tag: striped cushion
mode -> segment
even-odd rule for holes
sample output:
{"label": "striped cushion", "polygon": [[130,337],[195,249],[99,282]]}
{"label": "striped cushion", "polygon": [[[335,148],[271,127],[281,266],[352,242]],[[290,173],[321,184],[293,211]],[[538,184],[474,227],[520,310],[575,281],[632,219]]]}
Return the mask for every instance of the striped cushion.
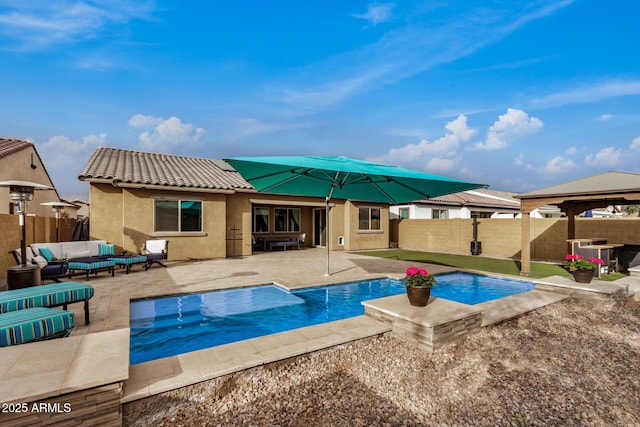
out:
{"label": "striped cushion", "polygon": [[0,347],[24,343],[48,337],[62,332],[64,336],[68,336],[71,330],[75,325],[75,318],[74,313],[58,309],[37,307],[8,313],[0,314]]}
{"label": "striped cushion", "polygon": [[64,282],[0,292],[0,313],[5,313],[32,307],[49,307],[76,302],[88,300],[94,296],[94,288],[83,283],[75,282]]}
{"label": "striped cushion", "polygon": [[115,255],[115,245],[113,244],[99,244],[98,248],[99,250],[99,254],[97,255],[102,256]]}
{"label": "striped cushion", "polygon": [[114,267],[116,262],[109,260],[103,260],[101,261],[93,261],[89,262],[75,261],[69,261],[66,267],[70,270],[92,270],[101,268]]}
{"label": "striped cushion", "polygon": [[52,261],[57,260],[50,248],[44,247],[39,249],[40,255],[42,255],[48,262]]}

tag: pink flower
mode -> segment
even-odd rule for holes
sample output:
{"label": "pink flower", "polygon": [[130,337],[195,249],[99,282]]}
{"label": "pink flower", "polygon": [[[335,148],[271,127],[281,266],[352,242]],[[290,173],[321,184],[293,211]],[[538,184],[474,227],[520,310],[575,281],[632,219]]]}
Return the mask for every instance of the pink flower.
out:
{"label": "pink flower", "polygon": [[413,276],[419,273],[419,269],[417,267],[411,266],[413,267],[409,267],[406,271],[406,275],[409,276]]}
{"label": "pink flower", "polygon": [[589,256],[588,261],[599,265],[603,265],[605,264],[603,260],[595,257],[590,257]]}
{"label": "pink flower", "polygon": [[418,268],[418,273],[425,276],[429,274],[428,273],[427,270],[420,268],[419,270]]}

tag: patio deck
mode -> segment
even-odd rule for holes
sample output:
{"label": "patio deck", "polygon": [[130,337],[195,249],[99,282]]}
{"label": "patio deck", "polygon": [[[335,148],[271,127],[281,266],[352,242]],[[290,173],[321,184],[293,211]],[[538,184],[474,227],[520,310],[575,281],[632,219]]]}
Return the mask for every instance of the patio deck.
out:
{"label": "patio deck", "polygon": [[[70,413],[27,414],[53,417],[79,418],[93,424],[101,420],[109,424],[117,424],[114,402],[128,402],[240,370],[392,331],[394,324],[363,316],[286,332],[136,365],[129,367],[129,299],[276,283],[291,288],[297,288],[377,278],[385,276],[400,277],[408,265],[416,263],[378,259],[346,253],[332,253],[332,276],[324,277],[324,252],[321,248],[261,254],[241,259],[217,260],[170,264],[168,268],[153,268],[148,271],[117,272],[115,277],[100,276],[91,281],[96,293],[91,302],[91,325],[77,325],[69,338],[0,349],[0,394],[5,402],[21,402],[74,403]],[[476,306],[472,311],[481,310],[483,318],[482,326],[522,314],[532,309],[568,297],[557,293],[533,291],[528,296],[506,302]],[[440,266],[427,266],[431,274],[453,270]],[[72,307],[78,317],[82,315],[82,306]],[[10,419],[6,414],[0,414],[0,423]],[[635,284],[640,283],[640,277],[629,277]],[[410,305],[400,304],[399,314]],[[12,421],[18,414],[11,414]]]}

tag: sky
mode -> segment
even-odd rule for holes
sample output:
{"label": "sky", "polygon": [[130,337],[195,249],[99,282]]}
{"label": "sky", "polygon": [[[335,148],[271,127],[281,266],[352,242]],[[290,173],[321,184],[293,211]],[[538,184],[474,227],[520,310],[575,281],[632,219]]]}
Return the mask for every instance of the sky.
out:
{"label": "sky", "polygon": [[365,1],[211,1],[45,0],[0,0],[0,136],[33,141],[60,195],[65,198],[87,198],[89,186],[76,178],[96,148],[101,146],[211,158],[271,155],[338,155],[371,160],[489,185],[490,190],[525,192],[611,170],[640,171],[640,2],[625,0],[502,0],[369,2]]}

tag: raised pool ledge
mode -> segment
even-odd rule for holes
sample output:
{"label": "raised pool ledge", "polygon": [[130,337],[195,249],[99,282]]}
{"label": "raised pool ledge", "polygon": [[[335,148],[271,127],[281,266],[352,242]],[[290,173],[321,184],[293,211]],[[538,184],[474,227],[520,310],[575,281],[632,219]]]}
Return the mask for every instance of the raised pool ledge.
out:
{"label": "raised pool ledge", "polygon": [[482,323],[482,311],[472,306],[440,298],[431,297],[426,307],[415,307],[410,305],[405,294],[393,296],[363,302],[365,309],[365,314],[374,318],[391,324],[393,336],[411,343],[426,351],[432,352],[447,343],[455,341],[480,330]]}

